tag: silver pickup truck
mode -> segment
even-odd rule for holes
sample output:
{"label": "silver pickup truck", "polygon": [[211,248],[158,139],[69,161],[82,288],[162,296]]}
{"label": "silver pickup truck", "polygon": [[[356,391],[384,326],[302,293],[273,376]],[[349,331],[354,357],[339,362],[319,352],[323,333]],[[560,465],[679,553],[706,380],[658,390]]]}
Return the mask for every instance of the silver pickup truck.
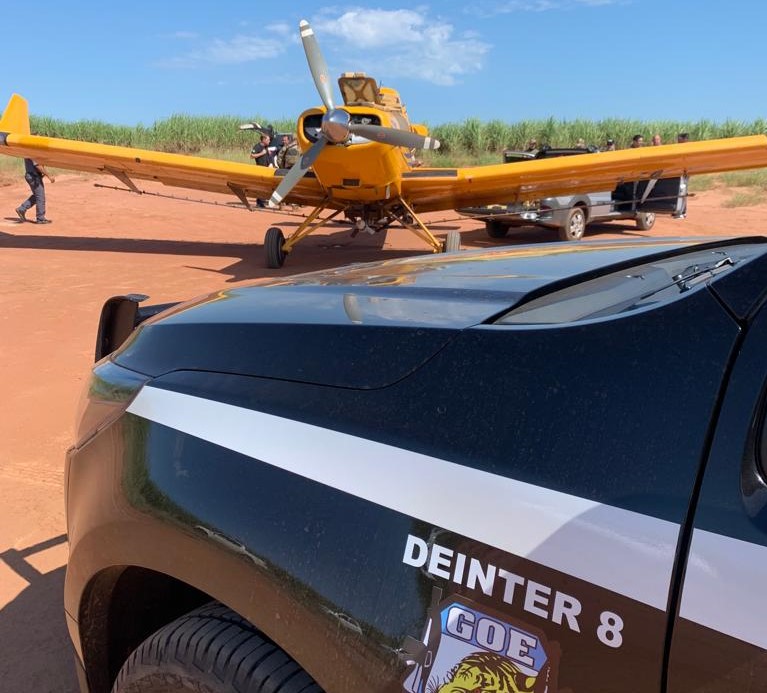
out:
{"label": "silver pickup truck", "polygon": [[[568,241],[581,240],[589,224],[614,220],[635,220],[638,230],[649,230],[655,223],[656,214],[667,214],[681,219],[686,215],[687,177],[622,183],[613,190],[546,198],[525,202],[505,203],[458,209],[459,214],[484,221],[488,235],[493,238],[504,238],[511,227],[536,226],[556,229],[561,240]],[[533,159],[584,154],[584,149],[569,148],[565,149],[545,148],[529,152],[504,151],[504,163],[512,164]],[[596,154],[596,148],[587,150]]]}

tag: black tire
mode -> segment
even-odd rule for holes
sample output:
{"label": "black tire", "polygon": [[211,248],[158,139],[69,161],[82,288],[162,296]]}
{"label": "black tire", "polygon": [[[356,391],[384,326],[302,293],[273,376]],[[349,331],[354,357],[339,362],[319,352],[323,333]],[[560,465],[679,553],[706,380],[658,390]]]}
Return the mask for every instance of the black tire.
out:
{"label": "black tire", "polygon": [[447,253],[451,253],[460,251],[460,232],[456,230],[450,230],[447,234],[443,246],[443,252]]}
{"label": "black tire", "polygon": [[499,239],[504,238],[508,235],[509,227],[498,220],[489,220],[485,222],[486,232],[490,238]]}
{"label": "black tire", "polygon": [[277,269],[283,266],[286,258],[286,254],[282,249],[285,239],[282,230],[277,227],[270,227],[267,231],[264,244],[266,255],[266,266],[271,269]]}
{"label": "black tire", "polygon": [[582,239],[586,228],[586,212],[580,207],[574,207],[569,211],[563,224],[558,230],[558,235],[561,241],[577,241]]}
{"label": "black tire", "polygon": [[261,634],[246,621],[222,605],[214,602],[181,617],[151,635],[134,651],[123,665],[112,688],[112,693],[254,693],[265,690],[275,693],[322,693],[322,690],[300,666],[276,645]]}
{"label": "black tire", "polygon": [[649,212],[639,213],[636,218],[637,229],[642,230],[649,230],[654,226],[656,219],[655,213]]}

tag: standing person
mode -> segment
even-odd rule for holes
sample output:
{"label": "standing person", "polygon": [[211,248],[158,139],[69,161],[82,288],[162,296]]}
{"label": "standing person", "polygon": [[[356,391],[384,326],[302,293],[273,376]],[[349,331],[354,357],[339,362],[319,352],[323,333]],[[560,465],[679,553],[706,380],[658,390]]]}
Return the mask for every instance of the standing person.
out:
{"label": "standing person", "polygon": [[[258,165],[268,167],[273,165],[271,158],[271,154],[269,150],[270,138],[268,134],[262,134],[259,143],[253,146],[250,156],[255,162]],[[257,197],[256,203],[258,207],[262,208],[266,207],[266,201]]]}
{"label": "standing person", "polygon": [[641,134],[637,134],[632,137],[631,145],[630,143],[630,148],[638,148],[642,147],[644,143],[644,139]]}
{"label": "standing person", "polygon": [[289,169],[298,161],[300,154],[297,143],[290,135],[284,134],[282,138],[281,146],[276,155],[276,166],[280,169]]}
{"label": "standing person", "polygon": [[25,179],[30,187],[32,194],[15,210],[17,214],[22,222],[27,221],[26,216],[26,211],[30,209],[33,205],[36,206],[36,224],[47,224],[52,222],[45,217],[46,208],[45,189],[43,179],[45,176],[54,184],[55,178],[49,174],[43,165],[39,164],[30,158],[24,158],[25,174]]}
{"label": "standing person", "polygon": [[270,138],[268,134],[262,134],[259,141],[251,150],[250,158],[258,165],[265,166],[269,166],[273,165],[271,158],[271,154],[269,150]]}
{"label": "standing person", "polygon": [[652,146],[658,146],[662,144],[662,142],[661,137],[659,133],[657,133],[652,136],[652,141],[651,139]]}

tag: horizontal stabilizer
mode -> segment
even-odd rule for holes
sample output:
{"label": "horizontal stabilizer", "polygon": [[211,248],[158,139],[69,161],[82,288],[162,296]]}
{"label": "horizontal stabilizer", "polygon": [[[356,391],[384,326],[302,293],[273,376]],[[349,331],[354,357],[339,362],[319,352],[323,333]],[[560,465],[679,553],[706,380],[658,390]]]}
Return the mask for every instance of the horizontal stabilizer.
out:
{"label": "horizontal stabilizer", "polygon": [[9,133],[25,135],[29,135],[30,131],[28,101],[18,94],[13,94],[10,99],[0,119],[0,133]]}

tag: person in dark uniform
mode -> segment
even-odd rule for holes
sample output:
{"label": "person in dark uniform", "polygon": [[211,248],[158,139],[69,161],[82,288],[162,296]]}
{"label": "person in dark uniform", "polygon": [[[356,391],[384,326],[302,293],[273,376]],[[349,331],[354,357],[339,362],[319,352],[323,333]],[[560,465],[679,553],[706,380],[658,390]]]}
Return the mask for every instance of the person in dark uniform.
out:
{"label": "person in dark uniform", "polygon": [[[250,155],[257,165],[269,167],[273,165],[271,154],[269,150],[270,138],[268,134],[262,134],[259,143],[253,146]],[[262,199],[256,199],[257,206],[262,208],[266,206],[266,201]]]}
{"label": "person in dark uniform", "polygon": [[290,135],[284,134],[282,138],[281,146],[276,155],[276,167],[282,169],[289,169],[297,162],[300,157],[300,152],[296,141]]}
{"label": "person in dark uniform", "polygon": [[43,179],[45,176],[53,183],[56,179],[48,173],[43,165],[37,163],[30,158],[24,158],[25,172],[25,179],[33,193],[15,210],[17,214],[22,222],[26,221],[26,211],[30,209],[33,205],[36,206],[36,224],[42,224],[52,223],[45,215],[46,209],[45,189]]}

